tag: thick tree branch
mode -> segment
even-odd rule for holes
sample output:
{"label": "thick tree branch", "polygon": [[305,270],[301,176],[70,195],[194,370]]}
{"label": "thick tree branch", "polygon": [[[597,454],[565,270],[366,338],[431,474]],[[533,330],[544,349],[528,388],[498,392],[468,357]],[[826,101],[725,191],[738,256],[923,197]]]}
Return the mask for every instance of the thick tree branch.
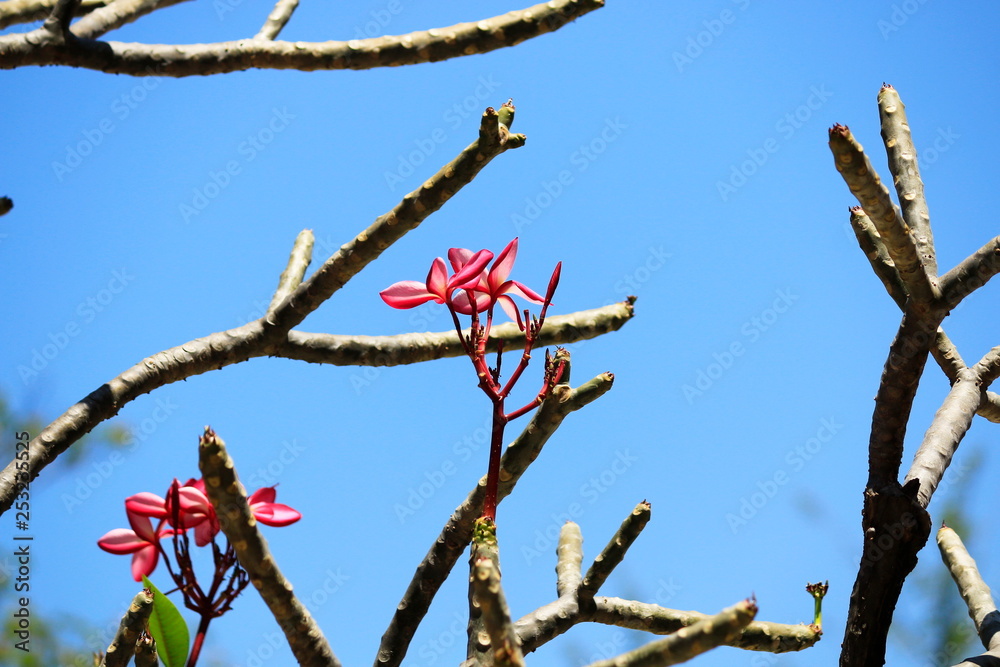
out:
{"label": "thick tree branch", "polygon": [[300,0],[278,0],[267,18],[264,24],[254,39],[270,40],[274,40],[285,26],[298,6]]}
{"label": "thick tree branch", "polygon": [[299,665],[339,667],[340,663],[334,654],[322,632],[307,609],[293,593],[291,584],[280,571],[249,507],[246,491],[238,478],[232,457],[228,453],[224,443],[211,429],[207,428],[199,443],[199,466],[205,482],[206,493],[214,508],[223,532],[234,549],[241,565],[280,626]]}
{"label": "thick tree branch", "polygon": [[470,553],[470,614],[468,660],[465,664],[482,665],[486,667],[524,667],[524,660],[517,635],[510,618],[509,611],[501,583],[498,547],[496,537],[496,526],[487,517],[476,520]]}
{"label": "thick tree branch", "polygon": [[666,638],[655,641],[611,659],[591,663],[590,667],[663,667],[687,661],[718,646],[728,643],[742,631],[755,617],[757,610],[756,602],[747,599],[712,616],[707,617],[690,626],[683,628]]}
{"label": "thick tree branch", "polygon": [[[472,538],[474,522],[481,515],[485,492],[486,477],[484,476],[462,504],[453,513],[423,560],[419,565],[383,636],[375,662],[375,667],[395,667],[401,663],[418,625],[426,614],[432,600]],[[498,493],[498,502],[509,495],[527,467],[539,454],[543,446],[569,413],[582,408],[608,391],[613,384],[613,374],[605,373],[574,389],[565,384],[559,384],[541,405],[526,428],[507,449],[503,456]]]}
{"label": "thick tree branch", "polygon": [[924,192],[924,185],[920,176],[916,150],[905,112],[905,106],[892,86],[884,83],[878,97],[881,124],[881,133],[886,149],[889,167],[900,204],[902,217],[908,226],[916,245],[917,253],[930,276],[938,276],[938,269],[929,213]]}
{"label": "thick tree branch", "polygon": [[292,42],[252,39],[209,44],[165,45],[77,40],[70,44],[63,44],[35,31],[0,37],[0,70],[26,66],[61,65],[87,68],[117,74],[172,76],[207,75],[252,69],[293,69],[303,71],[351,69],[359,70],[440,61],[504,48],[555,30],[587,13],[603,6],[603,0],[555,0],[487,19],[402,35],[350,41]]}
{"label": "thick tree branch", "polygon": [[855,139],[846,126],[834,125],[829,132],[829,145],[834,156],[837,169],[877,229],[896,267],[909,295],[920,304],[927,304],[940,294],[936,284],[936,275],[930,275],[918,251],[918,245],[903,219],[899,209],[893,204],[888,191],[871,165],[861,146]]}
{"label": "thick tree branch", "polygon": [[[386,336],[353,336],[290,331],[286,341],[274,352],[277,356],[315,363],[324,363],[333,365],[394,366],[466,355],[456,332],[452,330],[440,332],[414,333]],[[635,314],[631,303],[626,301],[595,309],[559,316],[547,316],[536,342],[537,347],[565,344],[588,339],[619,329]],[[523,349],[524,335],[513,322],[491,328],[487,352],[495,353],[497,341],[503,340],[505,350]]]}
{"label": "thick tree branch", "polygon": [[132,658],[136,650],[137,641],[146,627],[153,608],[153,593],[147,589],[143,589],[134,598],[119,625],[118,629],[101,662],[99,667],[125,667]]}

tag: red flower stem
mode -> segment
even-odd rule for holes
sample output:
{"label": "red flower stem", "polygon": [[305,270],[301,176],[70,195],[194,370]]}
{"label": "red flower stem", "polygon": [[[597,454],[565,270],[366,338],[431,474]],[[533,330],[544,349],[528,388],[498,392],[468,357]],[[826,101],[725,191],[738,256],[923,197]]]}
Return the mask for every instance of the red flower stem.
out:
{"label": "red flower stem", "polygon": [[197,632],[189,656],[186,667],[195,667],[197,661],[212,617],[207,613],[202,613]]}
{"label": "red flower stem", "polygon": [[501,457],[504,429],[507,422],[503,407],[503,397],[494,399],[493,408],[492,433],[489,463],[483,512],[483,516],[495,522]]}

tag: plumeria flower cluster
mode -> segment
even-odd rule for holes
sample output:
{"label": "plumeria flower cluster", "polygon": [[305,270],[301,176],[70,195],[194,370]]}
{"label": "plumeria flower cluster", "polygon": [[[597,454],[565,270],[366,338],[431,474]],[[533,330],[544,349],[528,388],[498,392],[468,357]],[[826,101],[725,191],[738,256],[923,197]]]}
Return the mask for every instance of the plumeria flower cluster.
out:
{"label": "plumeria flower cluster", "polygon": [[[203,479],[189,479],[183,485],[175,478],[165,499],[153,493],[142,492],[129,497],[125,502],[127,516],[131,529],[118,528],[110,531],[97,541],[100,548],[114,554],[133,554],[132,575],[137,582],[155,570],[160,555],[168,556],[161,542],[165,538],[182,536],[187,539],[187,530],[193,532],[196,546],[203,547],[213,543],[220,530],[218,518],[205,492]],[[287,526],[299,520],[302,514],[286,505],[275,503],[276,491],[274,487],[264,487],[254,492],[248,500],[252,512],[258,522],[272,526]],[[153,519],[157,519],[157,526],[153,528]]]}
{"label": "plumeria flower cluster", "polygon": [[[430,301],[445,305],[451,314],[460,340],[476,371],[480,386],[493,403],[493,432],[483,516],[495,520],[496,497],[504,426],[511,420],[525,414],[539,405],[560,378],[564,367],[547,354],[542,388],[533,400],[521,408],[508,413],[504,408],[504,401],[528,364],[531,352],[542,326],[561,274],[561,262],[556,265],[544,296],[520,282],[509,278],[519,249],[516,237],[496,256],[489,250],[472,251],[464,248],[449,248],[447,264],[441,256],[435,259],[424,282],[410,280],[398,282],[381,291],[380,296],[390,306],[401,309],[412,308]],[[503,349],[502,340],[496,342],[496,366],[490,367],[486,360],[486,349],[497,304],[513,320],[524,334],[525,343],[520,362],[506,382],[501,383],[500,368]],[[520,310],[514,300],[515,296],[541,306],[539,314],[533,317],[528,309]],[[471,317],[471,325],[467,335],[463,330],[459,315]],[[485,313],[485,321],[480,320],[480,313]]]}

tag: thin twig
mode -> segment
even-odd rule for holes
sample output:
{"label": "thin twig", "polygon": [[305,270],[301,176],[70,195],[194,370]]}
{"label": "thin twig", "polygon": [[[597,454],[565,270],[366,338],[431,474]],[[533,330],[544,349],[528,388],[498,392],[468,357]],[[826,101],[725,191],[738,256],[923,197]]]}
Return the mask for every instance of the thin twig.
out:
{"label": "thin twig", "polygon": [[582,581],[581,567],[583,556],[582,546],[583,540],[579,525],[572,521],[568,521],[561,527],[557,549],[557,563],[556,567],[557,581],[557,595],[561,597],[568,595],[574,595]]}
{"label": "thin twig", "polygon": [[662,667],[687,661],[718,646],[726,644],[739,634],[753,619],[757,611],[757,605],[751,598],[728,608],[713,616],[707,617],[692,625],[681,629],[669,637],[651,642],[641,647],[613,658],[592,663],[587,667]]}
{"label": "thin twig", "polygon": [[80,39],[95,39],[109,32],[134,21],[158,9],[177,4],[188,0],[115,0],[105,6],[92,12],[72,25],[71,33]]}
{"label": "thin twig", "polygon": [[292,15],[299,4],[299,0],[278,0],[267,18],[264,24],[254,39],[270,40],[274,40],[289,21]]}
{"label": "thin twig", "polygon": [[286,267],[280,276],[278,286],[273,296],[267,311],[268,316],[272,315],[280,304],[298,288],[312,259],[312,254],[314,242],[314,236],[312,230],[307,229],[300,232],[295,241]]}
{"label": "thin twig", "polygon": [[578,600],[582,605],[591,602],[594,596],[617,566],[622,562],[627,551],[646,525],[650,518],[651,506],[646,500],[638,504],[624,521],[604,549],[596,558],[583,579],[582,583],[577,592]]}
{"label": "thin twig", "polygon": [[937,533],[937,542],[942,558],[958,588],[960,594],[965,602],[983,645],[988,650],[1000,650],[1000,614],[989,587],[983,579],[974,560],[968,552],[961,539],[955,531],[946,526],[942,526]]}

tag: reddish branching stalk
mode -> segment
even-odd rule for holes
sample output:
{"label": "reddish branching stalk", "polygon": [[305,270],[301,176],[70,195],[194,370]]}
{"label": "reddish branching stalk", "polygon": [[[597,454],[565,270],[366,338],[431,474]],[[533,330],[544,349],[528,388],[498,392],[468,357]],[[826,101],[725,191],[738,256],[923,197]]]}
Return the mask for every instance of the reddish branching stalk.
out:
{"label": "reddish branching stalk", "polygon": [[[454,273],[450,276],[444,259],[439,257],[434,260],[425,282],[411,281],[398,282],[379,293],[387,304],[396,308],[411,308],[431,300],[445,304],[449,311],[464,352],[472,362],[480,387],[492,403],[492,433],[483,512],[482,516],[492,522],[495,518],[503,437],[506,424],[538,407],[560,380],[565,362],[556,360],[547,353],[542,388],[529,403],[511,412],[506,412],[505,401],[530,362],[532,350],[538,339],[561,274],[561,262],[557,264],[551,277],[544,297],[522,284],[508,278],[516,256],[517,242],[516,237],[501,252],[487,271],[486,265],[494,255],[486,249],[475,253],[463,248],[450,248],[448,255]],[[496,366],[490,367],[485,357],[497,303],[514,319],[524,336],[524,347],[518,364],[505,383],[501,379],[503,344],[496,345]],[[540,314],[534,318],[526,308],[522,313],[515,308],[511,295],[515,295],[541,305]],[[471,316],[471,326],[467,334],[463,333],[459,313]],[[485,322],[481,321],[479,313],[485,313]],[[509,102],[505,107],[513,109]]]}
{"label": "reddish branching stalk", "polygon": [[[187,667],[195,667],[211,620],[224,614],[231,609],[232,603],[249,584],[249,577],[240,565],[232,546],[227,542],[224,552],[213,539],[211,543],[215,568],[211,585],[207,594],[197,580],[190,555],[188,530],[177,530],[173,535],[174,554],[177,571],[172,567],[168,555],[161,542],[158,546],[171,577],[184,598],[185,606],[199,615],[200,619],[187,662]],[[169,491],[173,526],[181,527],[183,522],[181,514],[180,483],[176,480]]]}

